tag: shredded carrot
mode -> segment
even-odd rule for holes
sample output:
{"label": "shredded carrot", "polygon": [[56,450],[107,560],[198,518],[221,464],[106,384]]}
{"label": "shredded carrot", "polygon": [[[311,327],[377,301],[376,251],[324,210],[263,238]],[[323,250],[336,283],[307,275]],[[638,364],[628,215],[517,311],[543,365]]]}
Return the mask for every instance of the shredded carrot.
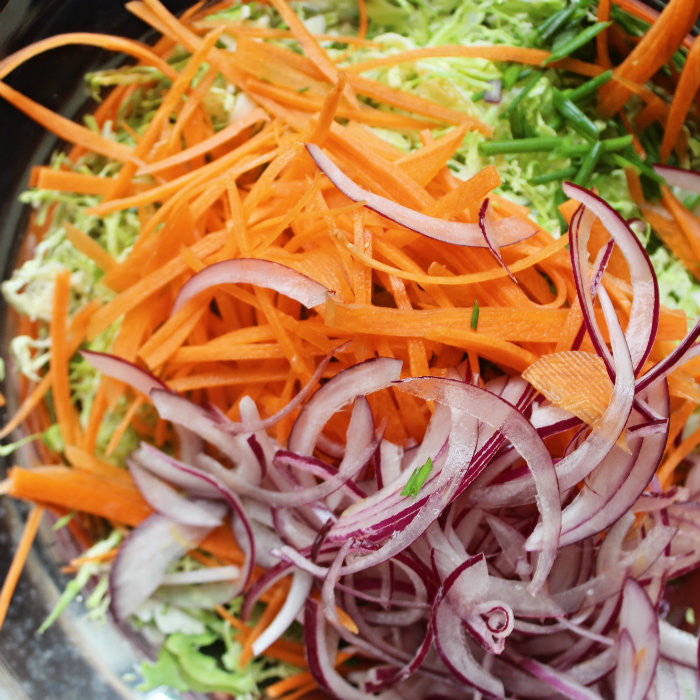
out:
{"label": "shredded carrot", "polygon": [[6,617],[9,608],[10,602],[39,527],[44,510],[42,506],[34,505],[29,514],[16,550],[0,591],[0,628]]}
{"label": "shredded carrot", "polygon": [[79,439],[80,431],[78,419],[71,398],[69,382],[69,373],[68,364],[70,359],[67,338],[67,321],[70,298],[70,280],[71,276],[69,270],[64,270],[56,275],[54,287],[52,315],[50,324],[51,344],[51,383],[52,395],[56,417],[65,444],[76,445]]}
{"label": "shredded carrot", "polygon": [[676,143],[689,109],[700,86],[700,42],[694,41],[689,51],[677,86],[675,90],[666,122],[660,150],[660,156],[663,161],[667,160],[673,147]]}
{"label": "shredded carrot", "polygon": [[61,138],[117,161],[124,162],[133,162],[135,157],[131,148],[95,133],[89,129],[61,116],[26,97],[3,82],[0,82],[0,96],[36,121],[45,128]]}
{"label": "shredded carrot", "polygon": [[[670,0],[657,19],[626,58],[615,70],[615,76],[622,78],[643,83],[653,76],[656,71],[669,60],[679,45],[691,29],[700,11],[700,0]],[[614,114],[624,105],[631,93],[627,89],[616,82],[611,81],[599,89],[599,109],[605,115]]]}

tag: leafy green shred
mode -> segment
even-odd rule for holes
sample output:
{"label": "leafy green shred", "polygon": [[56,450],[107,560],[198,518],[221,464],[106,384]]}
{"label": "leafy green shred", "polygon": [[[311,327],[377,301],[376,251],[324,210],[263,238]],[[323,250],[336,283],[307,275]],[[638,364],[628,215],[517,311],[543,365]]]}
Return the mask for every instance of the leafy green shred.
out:
{"label": "leafy green shred", "polygon": [[207,693],[216,692],[230,693],[240,700],[257,698],[261,687],[267,681],[286,677],[301,670],[289,664],[262,658],[252,660],[243,669],[239,669],[239,658],[243,647],[233,639],[230,626],[218,617],[202,612],[199,617],[204,621],[206,628],[203,632],[192,634],[177,632],[169,635],[159,652],[156,662],[144,662],[140,668],[144,681],[137,689],[143,692],[165,685],[181,690]]}
{"label": "leafy green shred", "polygon": [[[52,610],[39,628],[38,633],[43,634],[56,620],[63,611],[83,590],[92,577],[97,576],[102,578],[90,596],[93,617],[103,616],[109,603],[105,601],[107,594],[107,580],[108,574],[104,564],[94,561],[88,561],[81,566],[76,575],[66,586],[62,594]],[[121,540],[122,536],[118,530],[114,530],[107,538],[98,542],[85,552],[85,558],[96,557],[109,551],[118,545]]]}

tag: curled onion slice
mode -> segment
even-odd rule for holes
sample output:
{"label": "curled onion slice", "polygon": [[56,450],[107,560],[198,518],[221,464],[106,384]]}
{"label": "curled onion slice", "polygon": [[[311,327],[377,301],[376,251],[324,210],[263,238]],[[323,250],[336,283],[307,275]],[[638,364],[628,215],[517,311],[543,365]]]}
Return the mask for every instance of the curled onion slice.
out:
{"label": "curled onion slice", "polygon": [[662,164],[655,164],[653,167],[654,171],[663,178],[669,185],[678,187],[687,191],[700,194],[700,172],[692,170],[688,170]]}
{"label": "curled onion slice", "polygon": [[[340,170],[336,164],[316,145],[307,143],[306,148],[317,165],[338,189],[354,202],[364,202],[365,206],[404,227],[431,238],[452,244],[473,247],[488,247],[487,243],[478,224],[453,222],[425,215],[360,187]],[[493,230],[492,244],[499,246],[511,245],[529,237],[536,232],[535,226],[517,217],[508,217],[494,223]]]}
{"label": "curled onion slice", "polygon": [[239,258],[234,260],[227,260],[212,264],[198,272],[183,285],[173,305],[172,314],[176,313],[186,302],[201,292],[224,284],[247,283],[273,290],[297,301],[309,309],[325,302],[326,296],[333,293],[323,285],[309,277],[287,266],[269,260],[250,258]]}
{"label": "curled onion slice", "polygon": [[170,566],[201,541],[212,528],[190,526],[177,523],[160,514],[155,514],[150,516],[132,531],[122,543],[110,571],[110,609],[118,621],[123,621],[137,609],[158,587],[165,577]]}

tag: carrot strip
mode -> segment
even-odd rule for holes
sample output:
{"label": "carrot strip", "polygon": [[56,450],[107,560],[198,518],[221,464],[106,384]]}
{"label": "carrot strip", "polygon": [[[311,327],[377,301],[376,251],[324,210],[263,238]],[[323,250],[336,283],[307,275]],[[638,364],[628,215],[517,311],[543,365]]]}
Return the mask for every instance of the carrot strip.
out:
{"label": "carrot strip", "polygon": [[166,76],[172,79],[177,77],[177,72],[164,60],[154,52],[151,47],[136,41],[108,34],[79,32],[72,32],[45,38],[19,50],[0,61],[0,80],[28,60],[46,51],[63,46],[74,45],[87,45],[130,55],[145,63],[153,66]]}
{"label": "carrot strip", "polygon": [[277,587],[270,601],[261,615],[259,619],[243,643],[238,662],[239,668],[243,668],[253,659],[253,643],[269,625],[281,608],[286,596],[286,591],[282,588]]}
{"label": "carrot strip", "polygon": [[[118,295],[95,313],[91,321],[88,331],[88,337],[93,338],[108,327],[125,313],[152,295],[187,269],[187,265],[180,257],[171,260],[153,272],[147,275]],[[222,234],[212,234],[192,245],[192,252],[199,256],[205,256],[220,249],[225,241]]]}
{"label": "carrot strip", "polygon": [[56,417],[65,444],[76,444],[79,438],[79,422],[74,408],[71,401],[68,364],[70,359],[66,324],[70,294],[70,271],[65,270],[56,274],[53,298],[53,302],[50,326],[51,346],[50,350],[51,374],[51,387]]}
{"label": "carrot strip", "polygon": [[687,456],[700,444],[700,428],[697,428],[680,443],[675,449],[668,453],[657,473],[660,482],[667,487],[673,483],[674,471],[683,460]]}
{"label": "carrot strip", "polygon": [[[640,83],[644,83],[653,76],[656,71],[669,60],[683,39],[690,31],[700,11],[700,0],[670,0],[657,19],[626,58],[615,70],[615,76]],[[603,115],[612,115],[622,107],[630,96],[630,91],[615,81],[610,81],[599,89],[599,109]]]}
{"label": "carrot strip", "polygon": [[[390,67],[405,62],[412,62],[429,58],[481,58],[496,61],[506,61],[539,66],[552,54],[545,50],[527,48],[505,45],[484,45],[474,46],[452,45],[442,45],[408,50],[380,58],[372,59],[346,66],[344,70],[349,73],[359,73],[380,68]],[[604,70],[602,67],[575,59],[564,59],[550,65],[553,67],[567,70],[591,77],[598,75]]]}
{"label": "carrot strip", "polygon": [[[388,265],[368,256],[344,238],[339,238],[340,242],[356,257],[361,260],[369,267],[392,274],[400,278],[409,280],[422,284],[455,285],[466,285],[504,278],[509,274],[501,266],[488,271],[458,275],[437,275],[411,272]],[[565,235],[517,262],[509,265],[511,272],[515,273],[534,265],[562,250],[567,245],[568,239]]]}
{"label": "carrot strip", "polygon": [[[337,84],[340,79],[338,68],[326,53],[317,40],[298,17],[285,0],[269,0],[271,5],[277,10],[295,37],[299,42],[305,54],[313,63],[332,83]],[[343,94],[352,106],[358,106],[356,97],[344,83],[342,89]]]}
{"label": "carrot strip", "polygon": [[130,426],[136,413],[142,406],[145,402],[145,398],[139,397],[132,402],[118,425],[114,430],[106,447],[105,453],[108,457],[113,454],[122,438]]}
{"label": "carrot strip", "polygon": [[39,527],[44,508],[38,505],[34,505],[31,510],[27,519],[19,542],[0,592],[0,629],[4,622],[9,608],[10,602]]}
{"label": "carrot strip", "polygon": [[116,265],[116,261],[106,252],[102,246],[89,236],[66,220],[64,227],[66,234],[66,239],[70,241],[76,249],[94,261],[100,269],[106,272],[110,271]]}
{"label": "carrot strip", "polygon": [[[60,466],[48,466],[29,469],[14,466],[7,475],[10,480],[9,495],[21,499],[88,513],[130,526],[136,526],[153,512],[136,487],[89,473]],[[225,559],[240,563],[243,556],[230,530],[222,526],[213,531],[201,544],[201,548]]]}
{"label": "carrot strip", "polygon": [[662,185],[662,202],[672,215],[676,223],[682,230],[694,254],[695,260],[700,260],[700,220],[681,203],[673,194],[668,187]]}
{"label": "carrot strip", "polygon": [[[597,63],[605,69],[611,68],[612,64],[609,53],[608,40],[608,29],[605,29],[596,36],[596,51]],[[596,15],[597,22],[601,23],[609,21],[611,6],[610,0],[599,0]]]}
{"label": "carrot strip", "polygon": [[95,133],[89,129],[59,115],[28,98],[4,83],[0,81],[0,96],[52,133],[65,140],[120,162],[126,163],[137,161],[131,148]]}
{"label": "carrot strip", "polygon": [[690,107],[700,86],[700,41],[694,41],[688,53],[678,84],[674,93],[667,119],[660,149],[660,158],[664,161],[668,159],[680,133]]}

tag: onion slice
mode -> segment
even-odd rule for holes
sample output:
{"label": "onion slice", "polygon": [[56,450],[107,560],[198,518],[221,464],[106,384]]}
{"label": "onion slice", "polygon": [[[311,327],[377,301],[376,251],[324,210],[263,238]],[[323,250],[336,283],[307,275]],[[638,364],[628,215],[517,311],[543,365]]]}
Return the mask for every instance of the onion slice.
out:
{"label": "onion slice", "polygon": [[[649,355],[656,336],[659,314],[659,294],[658,283],[650,260],[643,246],[624,220],[609,204],[592,192],[576,184],[565,182],[562,187],[566,195],[578,201],[593,214],[597,216],[616,244],[628,263],[633,293],[628,326],[625,332],[636,374],[641,368]],[[610,366],[610,356],[597,328],[587,281],[588,274],[587,265],[588,258],[587,245],[589,233],[580,213],[572,219],[570,230],[572,237],[570,250],[573,271],[579,298],[592,341],[603,358]]]}
{"label": "onion slice", "polygon": [[692,170],[688,170],[662,164],[655,164],[653,167],[654,171],[666,181],[669,185],[678,187],[689,192],[700,194],[700,172]]}
{"label": "onion slice", "polygon": [[193,276],[184,284],[175,300],[171,314],[175,314],[186,302],[201,292],[224,284],[247,283],[273,290],[297,301],[309,309],[325,302],[327,295],[334,293],[317,281],[285,265],[264,259],[246,258],[239,258],[234,260],[224,260],[204,268]]}
{"label": "onion slice", "polygon": [[657,613],[645,590],[633,578],[628,578],[624,585],[620,615],[620,631],[619,644],[620,650],[615,677],[615,700],[644,700],[653,680],[660,654],[660,639]]}
{"label": "onion slice", "polygon": [[132,531],[123,541],[112,566],[109,579],[110,591],[110,609],[117,621],[124,621],[155,591],[162,582],[170,566],[191,549],[201,542],[212,528],[208,527],[196,527],[179,524],[160,514],[155,514],[150,516]]}
{"label": "onion slice", "polygon": [[[362,188],[341,171],[338,167],[317,145],[307,143],[306,148],[317,165],[336,187],[351,200],[355,202],[364,202],[367,207],[392,221],[418,233],[434,239],[453,244],[472,247],[487,247],[479,225],[475,224],[448,221],[423,214]],[[536,232],[536,227],[528,222],[518,217],[507,217],[494,223],[493,245],[506,246],[526,239]]]}

